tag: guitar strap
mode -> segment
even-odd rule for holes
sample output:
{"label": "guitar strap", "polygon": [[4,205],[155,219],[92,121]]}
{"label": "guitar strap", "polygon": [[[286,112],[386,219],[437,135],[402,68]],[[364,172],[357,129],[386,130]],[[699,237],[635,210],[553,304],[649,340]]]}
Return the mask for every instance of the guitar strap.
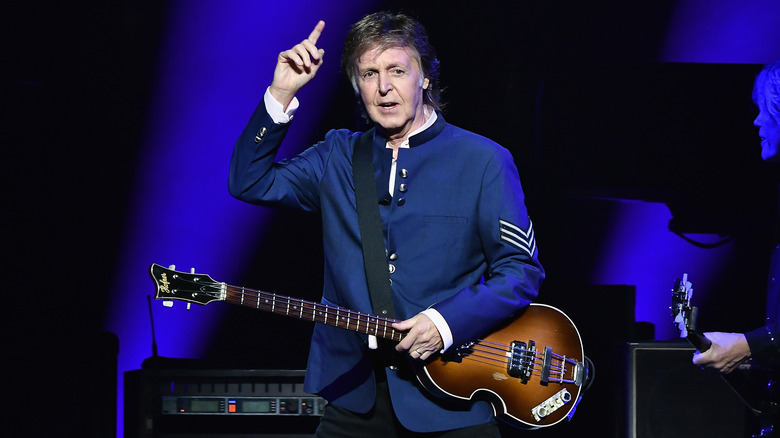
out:
{"label": "guitar strap", "polygon": [[353,162],[353,177],[355,186],[356,202],[366,276],[374,313],[380,316],[393,318],[394,312],[386,253],[379,210],[373,161],[373,140],[375,128],[372,128],[361,135],[354,147],[352,158]]}

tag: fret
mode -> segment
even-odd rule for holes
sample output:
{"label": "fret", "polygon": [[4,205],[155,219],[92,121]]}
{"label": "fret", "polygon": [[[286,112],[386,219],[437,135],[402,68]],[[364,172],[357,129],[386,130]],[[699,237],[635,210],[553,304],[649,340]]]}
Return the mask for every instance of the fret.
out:
{"label": "fret", "polygon": [[[396,332],[392,327],[392,321],[372,314],[343,308],[338,306],[308,301],[302,299],[249,289],[243,287],[232,286],[222,300],[245,306],[251,306],[257,309],[283,315],[305,319],[315,322],[382,338],[396,341],[403,339],[403,333]],[[311,312],[310,317],[306,312]]]}

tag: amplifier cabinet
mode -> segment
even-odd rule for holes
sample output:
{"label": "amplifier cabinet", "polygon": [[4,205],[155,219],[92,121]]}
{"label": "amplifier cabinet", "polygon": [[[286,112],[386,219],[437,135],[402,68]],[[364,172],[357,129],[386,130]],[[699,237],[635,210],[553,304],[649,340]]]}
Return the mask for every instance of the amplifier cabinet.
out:
{"label": "amplifier cabinet", "polygon": [[627,395],[625,405],[627,409],[627,438],[685,438],[698,437],[719,438],[741,438],[746,436],[748,410],[741,399],[722,377],[705,372],[691,363],[695,349],[685,342],[658,342],[628,343]]}

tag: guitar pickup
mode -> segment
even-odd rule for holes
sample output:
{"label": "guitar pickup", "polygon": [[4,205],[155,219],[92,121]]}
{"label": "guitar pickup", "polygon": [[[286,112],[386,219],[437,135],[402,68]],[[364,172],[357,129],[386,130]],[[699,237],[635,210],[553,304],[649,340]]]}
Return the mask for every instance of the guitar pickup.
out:
{"label": "guitar pickup", "polygon": [[520,378],[523,383],[527,383],[531,376],[533,371],[533,367],[536,351],[535,342],[530,340],[528,344],[521,341],[512,341],[510,348],[510,357],[507,366],[507,372],[511,377]]}

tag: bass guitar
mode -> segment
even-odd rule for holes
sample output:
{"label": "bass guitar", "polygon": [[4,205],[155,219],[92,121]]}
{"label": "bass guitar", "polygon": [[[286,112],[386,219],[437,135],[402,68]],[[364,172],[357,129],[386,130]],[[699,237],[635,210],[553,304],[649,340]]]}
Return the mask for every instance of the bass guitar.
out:
{"label": "bass guitar", "polygon": [[[756,417],[758,433],[755,437],[777,437],[779,432],[775,430],[774,422],[780,411],[776,394],[775,383],[771,372],[749,359],[732,372],[728,374],[721,374],[722,378]],[[712,341],[696,330],[696,321],[698,313],[698,308],[691,305],[693,286],[685,273],[680,279],[676,279],[672,292],[672,315],[680,333],[680,337],[689,341],[699,352],[703,353],[711,348]]]}
{"label": "bass guitar", "polygon": [[[517,428],[533,429],[551,426],[572,415],[589,379],[589,370],[578,330],[563,312],[551,306],[533,303],[513,320],[499,327],[485,337],[424,361],[416,361],[416,375],[422,386],[435,395],[465,400],[480,399],[490,402],[498,418]],[[150,273],[156,287],[155,299],[170,301],[176,300],[203,305],[217,300],[375,336],[397,342],[406,334],[393,329],[392,324],[399,321],[338,307],[217,282],[207,275],[175,271],[152,263]]]}

